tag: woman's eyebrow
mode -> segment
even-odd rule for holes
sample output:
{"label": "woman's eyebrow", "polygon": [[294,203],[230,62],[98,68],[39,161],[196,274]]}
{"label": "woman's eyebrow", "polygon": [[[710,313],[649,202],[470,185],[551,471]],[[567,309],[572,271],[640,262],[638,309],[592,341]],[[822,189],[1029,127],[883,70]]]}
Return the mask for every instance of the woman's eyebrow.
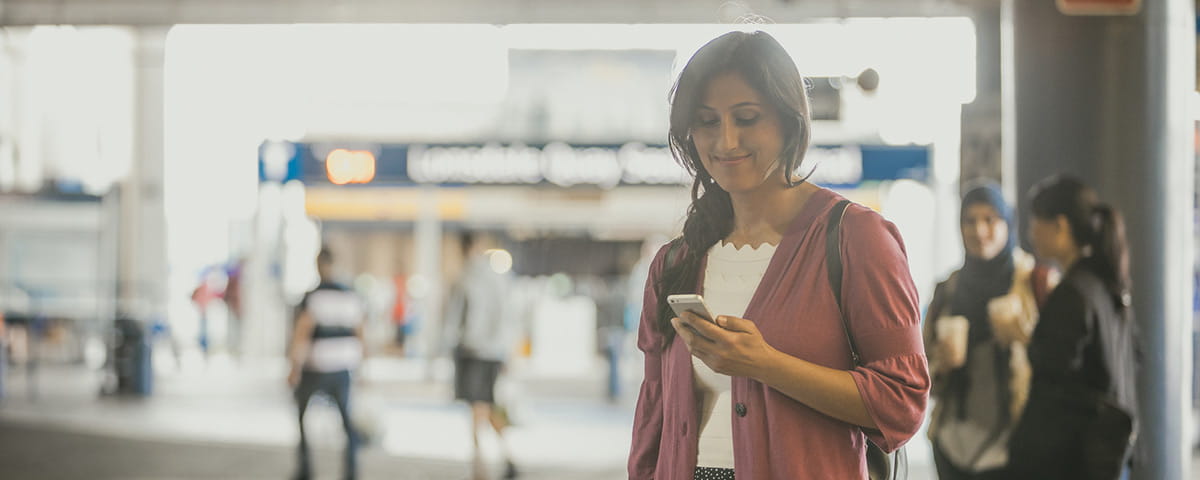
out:
{"label": "woman's eyebrow", "polygon": [[[742,102],[734,105],[729,108],[738,108],[748,106],[754,106],[761,107],[761,104],[754,102],[746,101],[748,102]],[[716,109],[707,105],[702,104],[697,107],[700,109],[712,110],[715,111]]]}

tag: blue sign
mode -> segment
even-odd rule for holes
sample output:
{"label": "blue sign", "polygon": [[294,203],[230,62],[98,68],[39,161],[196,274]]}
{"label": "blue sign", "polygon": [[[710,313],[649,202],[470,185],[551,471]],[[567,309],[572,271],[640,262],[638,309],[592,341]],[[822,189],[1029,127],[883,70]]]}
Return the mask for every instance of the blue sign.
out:
{"label": "blue sign", "polygon": [[[284,182],[297,179],[308,185],[332,185],[325,163],[328,155],[337,149],[368,151],[375,159],[373,179],[366,185],[551,185],[565,187],[585,185],[610,188],[620,185],[667,185],[690,184],[690,177],[675,161],[666,146],[636,143],[614,144],[569,144],[557,142],[547,144],[499,143],[473,144],[370,144],[264,142],[259,151],[260,180]],[[800,173],[813,172],[812,182],[836,188],[853,188],[865,182],[909,179],[924,182],[929,178],[929,148],[922,146],[851,145],[847,146],[815,146],[808,151]]]}

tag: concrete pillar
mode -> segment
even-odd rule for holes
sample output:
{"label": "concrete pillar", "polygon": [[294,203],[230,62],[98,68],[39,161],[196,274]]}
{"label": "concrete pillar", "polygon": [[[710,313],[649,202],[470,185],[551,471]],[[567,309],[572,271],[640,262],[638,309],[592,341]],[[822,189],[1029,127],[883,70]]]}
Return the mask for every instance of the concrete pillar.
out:
{"label": "concrete pillar", "polygon": [[0,183],[6,190],[10,189],[21,192],[35,192],[43,186],[45,163],[42,150],[43,116],[39,93],[30,63],[32,28],[16,27],[5,27],[5,48],[8,58],[6,62],[11,68],[4,71],[11,95],[4,110],[11,130],[0,149],[0,174],[7,176]]}
{"label": "concrete pillar", "polygon": [[1001,71],[1001,12],[1000,3],[984,3],[979,5],[972,17],[976,32],[976,95],[973,102],[963,105],[962,116],[960,185],[965,186],[968,181],[983,178],[999,182],[1013,182],[1012,178],[1003,175],[1001,159],[1002,118],[1001,97],[1002,90]]}
{"label": "concrete pillar", "polygon": [[134,51],[135,84],[134,135],[133,159],[129,173],[120,185],[120,221],[118,253],[118,287],[119,309],[142,320],[163,317],[166,309],[166,282],[167,276],[165,215],[163,198],[164,168],[164,48],[168,28],[141,28],[136,31]]}
{"label": "concrete pillar", "polygon": [[413,258],[411,263],[414,267],[409,282],[410,293],[414,296],[412,307],[420,314],[420,323],[414,339],[408,343],[425,349],[417,354],[422,354],[428,362],[426,372],[427,378],[433,378],[434,372],[433,360],[441,354],[442,332],[443,275],[442,268],[442,244],[443,227],[438,208],[438,187],[426,186],[421,187],[419,212],[414,231]]}
{"label": "concrete pillar", "polygon": [[0,112],[0,192],[7,192],[15,189],[17,168],[15,153],[17,137],[17,108],[21,97],[18,93],[18,71],[19,59],[22,54],[18,49],[18,45],[12,39],[13,34],[10,29],[5,28],[1,33],[5,34],[0,39],[0,101],[4,107]]}
{"label": "concrete pillar", "polygon": [[281,205],[281,186],[277,183],[264,183],[260,188],[258,204],[255,215],[254,239],[243,272],[243,337],[241,344],[243,358],[260,358],[283,359],[290,333],[294,313],[288,304],[299,300],[286,298],[290,286],[284,282],[285,278],[303,277],[306,281],[315,277],[315,258],[319,245],[315,239],[311,249],[300,253],[308,262],[309,268],[300,273],[293,272],[286,251],[297,247],[285,244],[282,239],[285,226]]}
{"label": "concrete pillar", "polygon": [[1134,479],[1179,480],[1190,478],[1191,308],[1193,152],[1189,98],[1195,89],[1195,12],[1192,0],[1145,0],[1138,15],[1110,17],[1070,17],[1057,12],[1054,2],[1042,0],[1009,0],[1012,56],[1006,72],[1015,87],[1011,106],[1014,117],[1009,134],[1014,134],[1016,172],[1021,218],[1028,218],[1027,191],[1032,184],[1050,174],[1064,172],[1076,175],[1097,188],[1102,197],[1124,212],[1131,252],[1135,310],[1140,329],[1143,364],[1139,377],[1141,446],[1145,458]]}

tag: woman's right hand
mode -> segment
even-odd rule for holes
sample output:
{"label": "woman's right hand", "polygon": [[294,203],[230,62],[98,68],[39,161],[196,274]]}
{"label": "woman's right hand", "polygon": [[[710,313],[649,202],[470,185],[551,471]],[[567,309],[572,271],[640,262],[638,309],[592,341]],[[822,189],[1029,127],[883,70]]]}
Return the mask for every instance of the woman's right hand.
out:
{"label": "woman's right hand", "polygon": [[965,317],[959,316],[943,317],[937,319],[936,329],[937,339],[937,350],[939,362],[939,370],[944,371],[954,370],[961,367],[965,364],[967,355],[967,345],[969,322]]}

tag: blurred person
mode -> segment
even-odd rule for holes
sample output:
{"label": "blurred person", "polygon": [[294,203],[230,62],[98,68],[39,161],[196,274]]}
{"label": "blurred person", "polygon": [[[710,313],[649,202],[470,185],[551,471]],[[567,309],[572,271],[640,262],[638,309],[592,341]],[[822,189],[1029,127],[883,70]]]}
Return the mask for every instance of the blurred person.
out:
{"label": "blurred person", "polygon": [[467,402],[471,408],[472,454],[472,478],[477,480],[487,478],[479,443],[479,430],[486,423],[496,432],[505,463],[503,478],[516,478],[518,473],[504,435],[508,423],[507,414],[496,405],[495,388],[498,377],[515,345],[520,326],[511,315],[509,279],[505,273],[498,272],[493,266],[484,246],[470,232],[462,234],[461,246],[465,264],[462,274],[450,290],[445,311],[447,335],[453,348],[455,370],[454,387],[456,399]]}
{"label": "blurred person", "polygon": [[8,354],[8,341],[5,317],[3,311],[0,311],[0,399],[5,398],[5,384],[7,372]]}
{"label": "blurred person", "polygon": [[1136,422],[1136,387],[1137,349],[1131,303],[1128,257],[1122,215],[1111,206],[1101,201],[1093,190],[1075,178],[1054,175],[1031,188],[1030,240],[1038,256],[1055,262],[1065,273],[1041,309],[1041,318],[1033,332],[1028,351],[1033,377],[1028,402],[1009,442],[1009,468],[1003,478],[1071,480],[1127,478]]}
{"label": "blurred person", "polygon": [[621,381],[622,362],[636,343],[636,333],[642,312],[644,291],[652,263],[660,246],[666,241],[665,237],[656,235],[643,241],[638,259],[632,267],[625,283],[625,301],[622,324],[620,329],[611,333],[609,337],[610,373],[609,390],[610,400],[618,400],[621,393]]}
{"label": "blurred person", "polygon": [[0,292],[5,302],[4,308],[0,313],[4,315],[4,329],[7,333],[0,339],[7,342],[7,356],[12,365],[25,365],[33,360],[30,353],[32,345],[31,328],[34,323],[29,293],[18,285],[14,285]]}
{"label": "blurred person", "polygon": [[[763,32],[731,32],[708,42],[689,59],[671,93],[669,142],[675,158],[694,175],[692,202],[681,236],[659,249],[646,283],[638,346],[645,354],[645,374],[636,410],[628,469],[630,479],[835,479],[868,477],[868,440],[884,452],[896,450],[920,428],[930,385],[921,336],[917,296],[898,229],[869,208],[845,202],[842,196],[795,176],[809,143],[812,126],[804,81],[789,54],[774,38]],[[668,294],[702,293],[716,316],[714,323],[689,313],[677,318],[668,307]],[[837,292],[826,264],[828,245],[845,268]],[[841,240],[827,245],[827,233],[838,232]]]}
{"label": "blurred person", "polygon": [[334,257],[329,249],[323,247],[317,257],[317,267],[320,283],[316,288],[306,294],[300,304],[290,348],[291,369],[287,382],[293,388],[298,407],[300,439],[298,449],[298,462],[297,479],[307,479],[312,477],[311,459],[304,424],[304,418],[311,396],[322,392],[332,399],[338,409],[346,436],[343,472],[344,478],[352,479],[357,477],[357,450],[359,439],[352,422],[350,409],[352,374],[361,364],[364,358],[363,324],[365,308],[362,299],[347,286],[333,280]]}
{"label": "blurred person", "polygon": [[244,324],[242,294],[242,277],[244,272],[246,260],[242,257],[225,266],[226,282],[222,295],[228,311],[228,323],[226,333],[226,341],[227,347],[235,356],[240,356],[242,352],[242,335]]}
{"label": "blurred person", "polygon": [[197,341],[202,353],[207,361],[214,340],[210,334],[213,309],[218,301],[222,299],[225,287],[224,270],[215,266],[206,266],[201,273],[199,283],[192,293],[191,298],[197,310],[199,317],[199,329]]}
{"label": "blurred person", "polygon": [[586,282],[580,282],[581,290],[595,302],[598,347],[603,351],[607,365],[607,386],[606,391],[608,401],[615,403],[619,398],[621,390],[620,374],[619,370],[623,344],[626,336],[624,285],[619,282],[610,282],[600,278],[593,278]]}
{"label": "blurred person", "polygon": [[1025,348],[1038,318],[1038,293],[1049,271],[1016,246],[1012,212],[997,185],[989,183],[971,188],[963,197],[960,212],[960,227],[965,254],[962,267],[937,286],[928,311],[924,331],[926,351],[933,377],[932,396],[936,400],[928,433],[932,442],[938,477],[943,480],[974,479],[982,472],[1002,467],[1007,461],[1007,440],[1027,398],[1031,373]]}
{"label": "blurred person", "polygon": [[407,292],[407,277],[401,274],[393,275],[392,281],[394,297],[391,312],[391,316],[392,322],[395,328],[394,343],[398,354],[403,356],[405,351],[406,341],[409,328],[407,314],[408,299]]}

